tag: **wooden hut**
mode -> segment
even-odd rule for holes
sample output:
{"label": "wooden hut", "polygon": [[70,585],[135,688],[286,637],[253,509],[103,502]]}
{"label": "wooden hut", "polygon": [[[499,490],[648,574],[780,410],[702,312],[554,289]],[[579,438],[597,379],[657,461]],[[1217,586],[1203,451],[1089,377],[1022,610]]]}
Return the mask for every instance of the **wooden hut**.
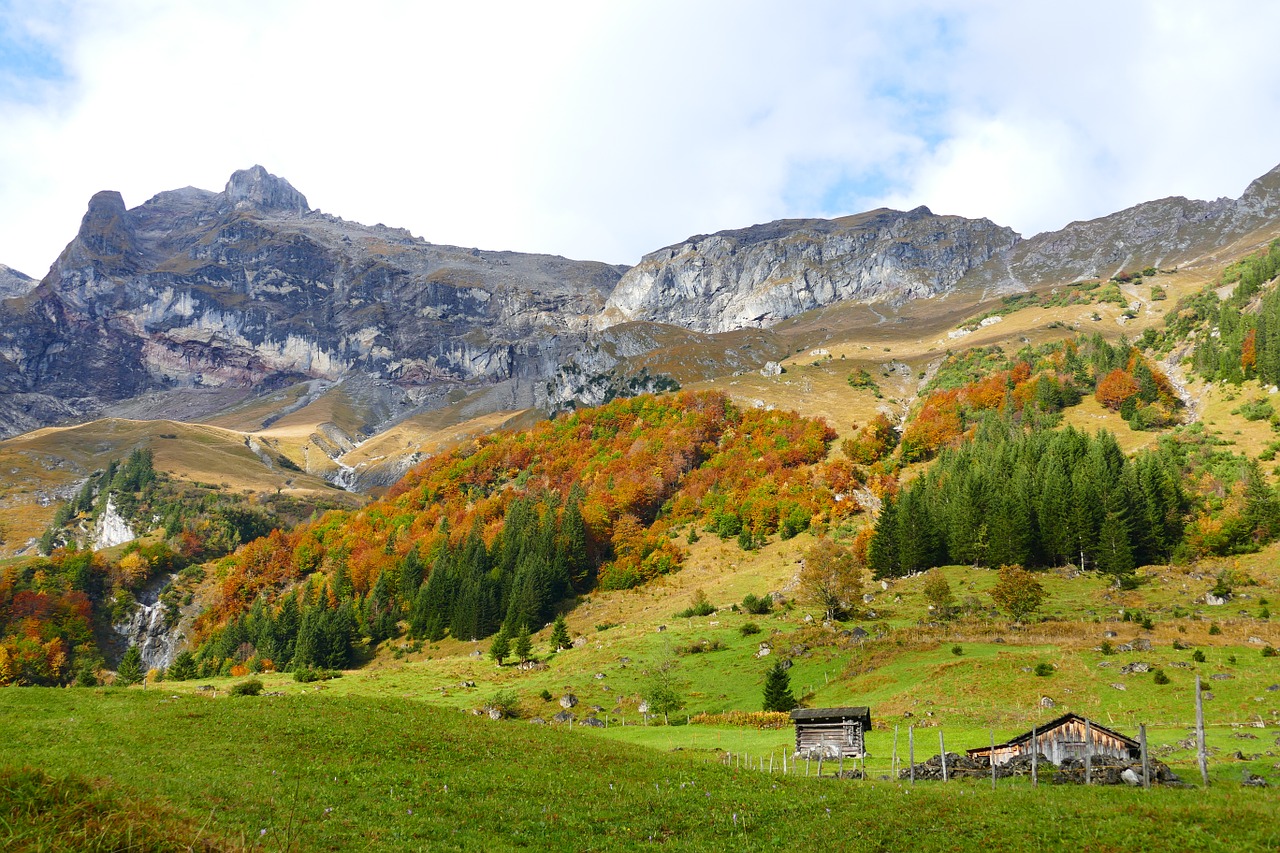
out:
{"label": "wooden hut", "polygon": [[868,707],[837,707],[839,708],[797,709],[790,713],[795,726],[797,755],[838,759],[843,757],[860,758],[864,756],[864,736],[871,726],[870,712]]}
{"label": "wooden hut", "polygon": [[[1035,728],[1035,749],[1055,765],[1060,765],[1065,758],[1083,758],[1086,754],[1124,759],[1134,759],[1140,756],[1139,742],[1071,712]],[[1032,755],[1032,730],[993,747],[983,747],[967,750],[970,758],[986,758],[990,755],[997,766],[1019,757]]]}

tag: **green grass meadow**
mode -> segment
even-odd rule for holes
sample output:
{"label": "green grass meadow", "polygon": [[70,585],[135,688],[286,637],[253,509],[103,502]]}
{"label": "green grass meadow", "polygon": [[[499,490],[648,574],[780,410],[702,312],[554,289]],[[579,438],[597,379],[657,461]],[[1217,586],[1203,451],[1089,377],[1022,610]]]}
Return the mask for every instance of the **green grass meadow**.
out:
{"label": "green grass meadow", "polygon": [[[378,850],[633,849],[656,845],[671,850],[767,850],[802,844],[807,849],[877,850],[902,849],[1262,850],[1280,846],[1280,799],[1274,789],[1246,789],[1222,779],[1207,791],[1080,788],[1003,779],[994,793],[985,782],[903,784],[780,776],[725,763],[725,742],[761,756],[788,743],[788,731],[757,732],[696,726],[551,729],[518,721],[499,722],[403,698],[322,695],[215,698],[157,690],[7,688],[0,693],[5,765],[39,767],[54,777],[101,780],[125,802],[143,802],[168,834],[166,844],[276,850]],[[15,793],[0,792],[0,842],[7,850],[122,849],[81,837],[64,840],[58,823],[22,816]],[[883,730],[871,744],[873,754],[888,755]],[[933,731],[923,730],[916,745],[929,744]]]}

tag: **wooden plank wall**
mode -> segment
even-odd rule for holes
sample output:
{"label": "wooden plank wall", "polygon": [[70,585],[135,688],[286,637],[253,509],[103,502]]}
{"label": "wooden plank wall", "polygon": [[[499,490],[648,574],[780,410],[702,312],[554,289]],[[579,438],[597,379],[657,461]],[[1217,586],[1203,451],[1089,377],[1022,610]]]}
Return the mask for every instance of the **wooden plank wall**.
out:
{"label": "wooden plank wall", "polygon": [[[1051,730],[1037,733],[1036,742],[1040,752],[1057,766],[1066,758],[1083,758],[1086,752],[1085,725],[1078,721],[1069,721]],[[1092,731],[1092,755],[1125,758],[1129,758],[1129,748],[1125,742],[1094,727]],[[1031,742],[1029,737],[1026,741],[996,748],[993,759],[996,764],[1002,764],[1018,757],[1031,754]]]}
{"label": "wooden plank wall", "polygon": [[863,756],[863,735],[860,724],[856,722],[811,722],[801,721],[796,723],[796,750],[798,754],[805,754],[812,750],[823,749],[829,757],[846,757],[857,758]]}

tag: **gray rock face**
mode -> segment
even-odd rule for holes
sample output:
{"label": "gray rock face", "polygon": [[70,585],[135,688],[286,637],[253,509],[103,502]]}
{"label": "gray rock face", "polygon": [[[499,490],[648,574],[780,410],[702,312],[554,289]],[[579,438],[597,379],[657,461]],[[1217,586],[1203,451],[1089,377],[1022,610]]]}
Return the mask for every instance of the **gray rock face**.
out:
{"label": "gray rock face", "polygon": [[489,410],[543,405],[547,396],[546,380],[583,344],[589,318],[600,311],[622,270],[602,263],[432,245],[400,229],[354,224],[309,208],[306,198],[286,181],[257,166],[234,174],[221,194],[192,188],[162,193],[130,210],[116,191],[94,195],[77,234],[39,285],[0,305],[0,435],[10,435],[37,422],[96,414],[104,405],[150,392],[233,387],[260,390],[306,378],[332,380],[361,374],[391,384],[390,397],[412,396],[423,410],[437,406],[451,390],[502,389],[489,401]]}
{"label": "gray rock face", "polygon": [[36,286],[37,282],[28,276],[3,264],[0,264],[0,299],[5,299],[23,296]]}
{"label": "gray rock face", "polygon": [[704,332],[718,332],[752,326],[764,327],[807,310],[843,300],[903,302],[911,298],[932,296],[953,287],[966,273],[1016,244],[1018,234],[988,221],[935,215],[923,206],[907,213],[884,209],[834,220],[785,220],[743,229],[693,237],[683,243],[651,253],[624,275],[595,324],[599,329],[634,319],[669,323]]}
{"label": "gray rock face", "polygon": [[987,220],[935,215],[923,207],[906,213],[884,209],[834,220],[788,220],[696,237],[649,254],[622,278],[594,326],[602,328],[630,320],[648,320],[703,331],[719,331],[771,324],[807,310],[844,300],[895,305],[957,289],[974,288],[993,293],[1016,292],[1038,285],[1099,278],[1152,266],[1168,268],[1199,259],[1269,226],[1280,215],[1280,167],[1252,182],[1240,198],[1199,201],[1176,197],[1144,203],[1114,214],[1025,239]]}

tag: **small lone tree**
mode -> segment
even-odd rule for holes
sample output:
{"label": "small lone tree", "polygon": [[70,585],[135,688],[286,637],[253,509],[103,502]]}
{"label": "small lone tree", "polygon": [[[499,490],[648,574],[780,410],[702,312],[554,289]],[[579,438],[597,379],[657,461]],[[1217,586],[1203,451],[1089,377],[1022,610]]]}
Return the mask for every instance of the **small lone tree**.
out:
{"label": "small lone tree", "polygon": [[792,710],[797,706],[797,702],[791,690],[789,676],[780,659],[773,664],[766,674],[763,697],[763,710],[786,712]]}
{"label": "small lone tree", "polygon": [[554,621],[550,642],[553,651],[558,651],[564,649],[570,648],[572,643],[568,632],[566,620],[563,615],[557,615]]}
{"label": "small lone tree", "polygon": [[502,666],[503,660],[510,655],[511,649],[510,639],[507,626],[505,622],[492,640],[489,652],[490,657],[500,666]]}
{"label": "small lone tree", "polygon": [[949,618],[954,612],[956,607],[956,601],[948,581],[939,569],[930,570],[922,590],[926,600],[933,608],[936,614],[943,619]]}
{"label": "small lone tree", "polygon": [[1032,573],[1015,564],[1002,566],[999,570],[999,580],[991,592],[992,598],[997,607],[1009,614],[1015,621],[1020,622],[1039,608],[1047,597],[1046,592]]}
{"label": "small lone tree", "polygon": [[131,645],[125,653],[117,669],[117,682],[126,686],[138,683],[142,680],[143,674],[141,652],[137,645]]}
{"label": "small lone tree", "polygon": [[674,672],[678,664],[673,656],[669,655],[649,671],[649,678],[645,686],[644,697],[650,713],[663,715],[664,722],[669,725],[669,714],[683,707],[685,701],[675,683]]}
{"label": "small lone tree", "polygon": [[513,650],[516,657],[520,663],[524,663],[530,659],[532,650],[532,642],[527,624],[522,624],[518,634],[514,642]]}
{"label": "small lone tree", "polygon": [[822,537],[805,551],[799,578],[801,592],[808,601],[823,608],[825,619],[833,620],[842,615],[846,608],[862,594],[862,571],[850,550],[842,547],[826,537]]}

